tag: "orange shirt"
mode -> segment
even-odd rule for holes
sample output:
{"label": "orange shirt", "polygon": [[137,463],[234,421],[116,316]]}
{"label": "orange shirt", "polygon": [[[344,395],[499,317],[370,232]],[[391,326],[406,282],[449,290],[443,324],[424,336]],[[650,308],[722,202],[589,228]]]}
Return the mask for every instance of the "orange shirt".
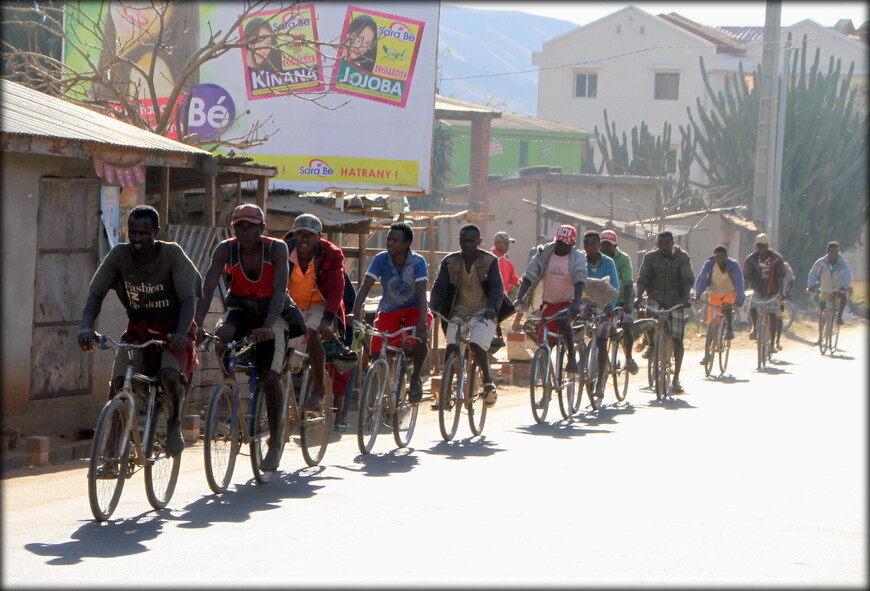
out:
{"label": "orange shirt", "polygon": [[288,281],[288,289],[291,297],[301,311],[325,302],[317,287],[313,259],[308,265],[305,273],[302,272],[295,251],[289,256],[294,265]]}

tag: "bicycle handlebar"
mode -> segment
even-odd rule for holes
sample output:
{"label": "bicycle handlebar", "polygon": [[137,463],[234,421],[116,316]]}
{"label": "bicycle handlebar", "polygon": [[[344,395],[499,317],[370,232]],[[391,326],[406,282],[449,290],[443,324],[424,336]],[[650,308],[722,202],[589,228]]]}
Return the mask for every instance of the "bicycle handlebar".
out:
{"label": "bicycle handlebar", "polygon": [[94,338],[98,343],[98,348],[103,349],[108,349],[109,347],[105,341],[109,341],[120,348],[142,349],[152,345],[164,345],[168,343],[167,341],[156,339],[152,339],[140,344],[121,342],[108,335],[103,335],[95,332]]}
{"label": "bicycle handlebar", "polygon": [[520,313],[540,321],[547,322],[554,319],[558,318],[561,316],[566,316],[569,310],[567,308],[562,310],[561,310],[550,316],[545,317],[543,316],[539,316],[523,310],[516,310]]}
{"label": "bicycle handlebar", "polygon": [[422,341],[415,334],[417,326],[406,326],[392,333],[387,333],[376,328],[360,320],[354,320],[353,323],[367,333],[373,336],[379,336],[382,338],[387,339],[395,337],[404,332],[413,333],[408,336],[415,341]]}
{"label": "bicycle handlebar", "polygon": [[673,312],[683,308],[683,304],[681,303],[667,309],[660,309],[650,305],[646,305],[646,309],[651,312],[655,314],[661,314]]}

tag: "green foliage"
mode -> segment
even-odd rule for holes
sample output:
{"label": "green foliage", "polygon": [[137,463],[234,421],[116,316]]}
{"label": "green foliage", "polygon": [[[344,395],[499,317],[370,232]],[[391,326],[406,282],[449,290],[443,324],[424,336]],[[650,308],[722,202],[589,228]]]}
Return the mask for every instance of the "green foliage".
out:
{"label": "green foliage", "polygon": [[[793,53],[786,103],[780,212],[779,245],[774,245],[791,263],[798,278],[805,277],[813,261],[824,254],[827,241],[838,239],[844,250],[855,245],[868,218],[867,183],[867,111],[857,89],[851,87],[854,63],[841,81],[841,61],[830,57],[826,75],[820,67],[820,50],[816,50],[812,64],[807,68],[807,41],[804,37],[801,48]],[[718,94],[712,91],[701,59],[701,68],[711,100],[711,109],[704,109],[698,100],[697,119],[689,112],[690,128],[698,139],[698,161],[712,184],[728,189],[734,204],[749,204],[752,198],[758,115],[758,91],[748,91],[742,71]],[[760,80],[760,67],[755,73],[755,79]]]}
{"label": "green foliage", "polygon": [[433,154],[431,178],[431,189],[430,196],[420,202],[422,210],[437,210],[439,206],[444,200],[449,182],[452,176],[451,162],[453,153],[452,136],[450,130],[442,125],[436,125],[433,136]]}

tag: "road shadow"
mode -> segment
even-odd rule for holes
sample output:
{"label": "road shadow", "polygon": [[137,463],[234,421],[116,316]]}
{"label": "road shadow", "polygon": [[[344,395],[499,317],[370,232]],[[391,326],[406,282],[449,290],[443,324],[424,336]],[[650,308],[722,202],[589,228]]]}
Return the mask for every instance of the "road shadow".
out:
{"label": "road shadow", "polygon": [[301,468],[293,472],[281,472],[273,473],[269,481],[263,484],[257,484],[252,477],[244,484],[232,486],[224,493],[207,495],[183,507],[183,512],[177,515],[172,515],[167,519],[177,522],[180,528],[198,529],[208,527],[215,523],[241,523],[246,521],[256,512],[281,508],[281,501],[289,499],[307,499],[314,496],[326,480],[337,480],[341,478],[321,476],[325,469],[323,466]]}
{"label": "road shadow", "polygon": [[609,432],[604,430],[583,428],[580,423],[578,417],[575,416],[568,420],[560,420],[556,422],[552,422],[536,423],[531,425],[518,427],[513,431],[523,434],[539,436],[545,436],[557,439],[567,439],[580,436],[584,436],[588,434]]}
{"label": "road shadow", "polygon": [[25,544],[24,548],[35,555],[53,557],[45,564],[56,566],[65,566],[78,564],[89,558],[114,558],[139,554],[149,549],[142,543],[154,539],[160,534],[167,519],[152,510],[134,517],[112,520],[102,523],[90,521],[78,528],[71,536],[71,541],[54,544],[33,543]]}
{"label": "road shadow", "polygon": [[732,374],[725,374],[725,375],[705,377],[705,381],[710,382],[726,384],[731,384],[746,383],[751,381],[748,379],[742,379],[738,378]]}
{"label": "road shadow", "polygon": [[832,355],[827,355],[825,356],[831,359],[848,360],[855,360],[855,357],[851,356],[841,352],[837,351]]}
{"label": "road shadow", "polygon": [[794,365],[794,363],[786,360],[775,358],[771,358],[768,363],[773,365],[780,366]]}
{"label": "road shadow", "polygon": [[355,467],[343,466],[335,466],[340,469],[360,473],[368,477],[382,477],[400,473],[407,473],[419,465],[419,459],[414,453],[414,448],[398,448],[385,453],[358,454],[354,459]]}
{"label": "road shadow", "polygon": [[761,369],[755,369],[756,373],[760,373],[764,374],[771,375],[792,374],[790,371],[769,365]]}
{"label": "road shadow", "polygon": [[427,450],[419,450],[428,454],[445,456],[448,459],[458,460],[470,457],[487,457],[506,450],[502,448],[498,448],[496,442],[485,439],[485,436],[481,436],[471,437],[460,440],[455,440],[448,442],[440,441],[433,447]]}
{"label": "road shadow", "polygon": [[581,420],[586,424],[591,425],[616,424],[618,416],[635,414],[635,407],[629,403],[623,403],[615,402],[610,404],[604,405],[596,411],[589,408],[581,415],[575,418],[575,420]]}
{"label": "road shadow", "polygon": [[668,395],[659,400],[653,399],[648,402],[648,406],[662,408],[669,410],[674,410],[693,409],[697,408],[689,403],[686,399],[682,397],[683,395],[672,396]]}

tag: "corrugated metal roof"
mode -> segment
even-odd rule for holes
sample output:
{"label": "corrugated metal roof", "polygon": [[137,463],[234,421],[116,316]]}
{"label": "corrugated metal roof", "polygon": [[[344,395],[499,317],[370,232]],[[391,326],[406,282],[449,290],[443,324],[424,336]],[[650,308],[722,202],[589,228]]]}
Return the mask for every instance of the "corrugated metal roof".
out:
{"label": "corrugated metal roof", "polygon": [[43,93],[5,79],[0,80],[0,131],[11,134],[30,135],[100,143],[109,145],[211,156],[207,151],[175,141],[58,98]]}
{"label": "corrugated metal roof", "polygon": [[745,44],[763,38],[764,31],[764,27],[760,26],[720,26],[716,28],[730,35],[740,43]]}
{"label": "corrugated metal roof", "polygon": [[[465,110],[484,113],[493,111],[501,113],[501,117],[491,119],[491,129],[569,133],[578,134],[591,134],[592,132],[563,123],[504,110],[495,110],[489,107],[451,98],[436,97],[436,109],[444,109]],[[470,127],[470,122],[463,120],[452,120],[444,122],[449,126]]]}

